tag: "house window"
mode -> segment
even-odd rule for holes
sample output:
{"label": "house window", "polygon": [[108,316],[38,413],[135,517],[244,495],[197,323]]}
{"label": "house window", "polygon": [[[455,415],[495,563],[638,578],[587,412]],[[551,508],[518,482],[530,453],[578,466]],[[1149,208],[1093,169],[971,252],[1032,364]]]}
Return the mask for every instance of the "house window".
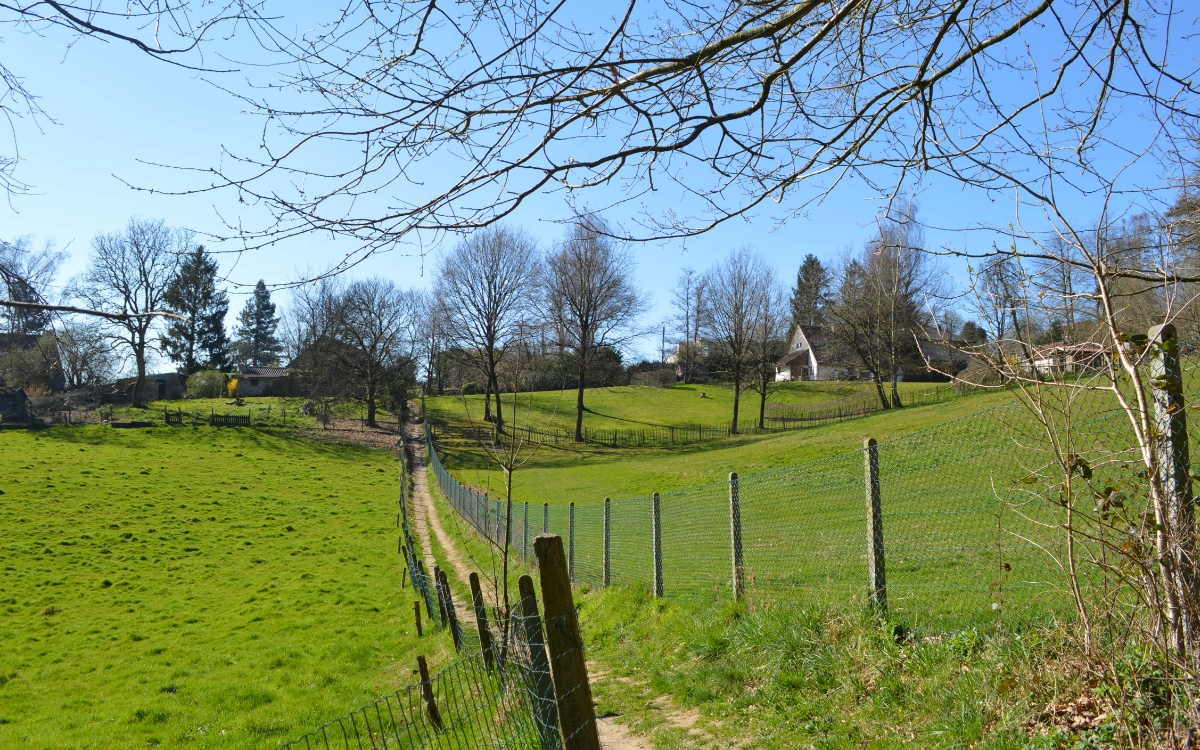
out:
{"label": "house window", "polygon": [[258,379],[253,377],[250,381],[250,385],[253,386],[257,386],[258,384]]}

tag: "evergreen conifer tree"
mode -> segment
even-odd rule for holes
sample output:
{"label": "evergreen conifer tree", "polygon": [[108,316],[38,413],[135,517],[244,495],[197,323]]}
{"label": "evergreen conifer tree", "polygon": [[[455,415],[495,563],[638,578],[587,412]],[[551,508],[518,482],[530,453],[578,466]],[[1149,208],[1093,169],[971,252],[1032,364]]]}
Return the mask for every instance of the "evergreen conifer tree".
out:
{"label": "evergreen conifer tree", "polygon": [[827,324],[826,303],[829,291],[830,278],[827,270],[816,256],[810,253],[806,255],[798,271],[796,285],[792,290],[791,301],[792,325],[818,326]]}
{"label": "evergreen conifer tree", "polygon": [[248,300],[239,317],[239,322],[235,332],[236,338],[235,348],[238,362],[242,367],[253,366],[271,366],[276,365],[283,346],[276,335],[279,319],[276,314],[276,307],[271,301],[270,294],[263,280],[259,280],[252,297]]}
{"label": "evergreen conifer tree", "polygon": [[230,366],[230,344],[225,329],[225,319],[229,306],[228,294],[217,286],[218,263],[201,245],[184,257],[176,275],[164,295],[164,304],[172,311],[187,316],[191,321],[172,320],[163,335],[162,348],[169,358],[178,364],[181,372],[188,375],[202,369],[227,370]]}

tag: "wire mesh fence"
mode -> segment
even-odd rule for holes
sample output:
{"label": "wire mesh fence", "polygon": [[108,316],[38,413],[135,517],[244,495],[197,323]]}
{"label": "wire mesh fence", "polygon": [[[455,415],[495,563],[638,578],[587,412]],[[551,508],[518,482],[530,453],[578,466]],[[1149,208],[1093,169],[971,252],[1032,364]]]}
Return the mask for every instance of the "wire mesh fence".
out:
{"label": "wire mesh fence", "polygon": [[281,750],[406,748],[547,750],[563,748],[564,740],[585,729],[581,726],[560,727],[558,704],[570,696],[556,695],[553,676],[566,665],[579,662],[578,650],[548,651],[543,629],[575,628],[574,616],[541,619],[532,599],[521,599],[503,627],[494,627],[497,637],[488,649],[480,648],[479,640],[472,641],[463,656],[430,675],[423,659],[417,659],[421,680],[384,696],[281,746]]}
{"label": "wire mesh fence", "polygon": [[[894,618],[933,629],[953,629],[997,620],[1045,620],[1070,614],[1075,594],[1105,584],[1103,563],[1103,552],[1096,497],[1146,482],[1144,465],[1129,417],[1100,373],[1047,372],[1045,382],[1028,384],[1029,393],[959,419],[878,444],[877,474],[871,476],[864,449],[732,480],[665,492],[658,496],[660,555],[655,553],[654,495],[613,500],[572,498],[575,503],[530,508],[517,502],[512,513],[520,528],[505,528],[493,520],[505,511],[496,501],[457,482],[443,467],[427,424],[428,451],[442,492],[478,532],[500,543],[508,535],[511,550],[519,555],[526,538],[547,531],[570,541],[573,580],[595,587],[609,583],[655,585],[656,567],[666,596],[732,591],[739,566],[747,590],[799,593],[809,599],[842,602],[868,599],[869,482],[878,483],[888,613]],[[1184,360],[1184,390],[1189,402],[1200,405],[1200,358]],[[731,496],[736,490],[740,505],[741,565],[735,556]],[[1072,549],[1067,549],[1068,528],[1074,533]]]}

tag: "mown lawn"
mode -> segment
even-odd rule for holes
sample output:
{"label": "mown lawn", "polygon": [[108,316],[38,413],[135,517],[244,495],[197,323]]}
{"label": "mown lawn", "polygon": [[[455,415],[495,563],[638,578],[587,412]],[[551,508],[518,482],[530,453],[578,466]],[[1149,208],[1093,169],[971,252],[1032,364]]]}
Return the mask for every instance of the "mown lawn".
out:
{"label": "mown lawn", "polygon": [[398,462],[387,452],[310,441],[283,430],[184,428],[114,430],[105,426],[0,431],[0,607],[0,747],[271,747],[412,680],[416,654],[425,653],[435,667],[448,659],[445,638],[414,638],[411,591],[401,590],[395,524]]}

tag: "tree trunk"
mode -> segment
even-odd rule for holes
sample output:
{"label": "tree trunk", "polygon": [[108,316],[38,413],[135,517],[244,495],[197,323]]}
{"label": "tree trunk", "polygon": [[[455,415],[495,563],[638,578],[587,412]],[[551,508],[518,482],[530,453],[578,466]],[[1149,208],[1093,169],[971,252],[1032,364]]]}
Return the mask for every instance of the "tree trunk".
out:
{"label": "tree trunk", "polygon": [[377,395],[376,390],[373,386],[368,386],[367,391],[367,408],[366,425],[372,427],[376,427],[376,401]]}
{"label": "tree trunk", "polygon": [[730,429],[730,434],[738,434],[738,425],[741,385],[741,379],[740,374],[735,373],[734,383],[735,387],[732,423]]}
{"label": "tree trunk", "polygon": [[145,343],[143,338],[139,343],[135,344],[135,359],[137,372],[131,402],[131,406],[141,408],[143,405],[143,392],[145,380],[145,371],[146,367],[145,356]]}
{"label": "tree trunk", "polygon": [[583,423],[584,403],[585,369],[581,364],[578,375],[578,382],[577,393],[575,434],[574,438],[575,442],[583,442],[582,423]]}
{"label": "tree trunk", "polygon": [[897,380],[894,371],[891,381],[891,399],[893,408],[902,408],[903,405],[898,392]]}
{"label": "tree trunk", "polygon": [[502,414],[502,403],[501,394],[494,366],[493,366],[490,385],[490,389],[495,395],[495,412],[494,421],[496,429],[499,434],[504,434],[504,426]]}
{"label": "tree trunk", "polygon": [[873,379],[877,389],[877,392],[881,402],[882,409],[887,410],[891,408],[887,395],[884,390],[883,385],[878,373],[878,368],[874,368],[873,374]]}
{"label": "tree trunk", "polygon": [[762,389],[760,395],[760,403],[758,424],[758,428],[761,430],[765,429],[765,406],[767,399],[767,393],[768,385],[766,381],[761,382]]}

